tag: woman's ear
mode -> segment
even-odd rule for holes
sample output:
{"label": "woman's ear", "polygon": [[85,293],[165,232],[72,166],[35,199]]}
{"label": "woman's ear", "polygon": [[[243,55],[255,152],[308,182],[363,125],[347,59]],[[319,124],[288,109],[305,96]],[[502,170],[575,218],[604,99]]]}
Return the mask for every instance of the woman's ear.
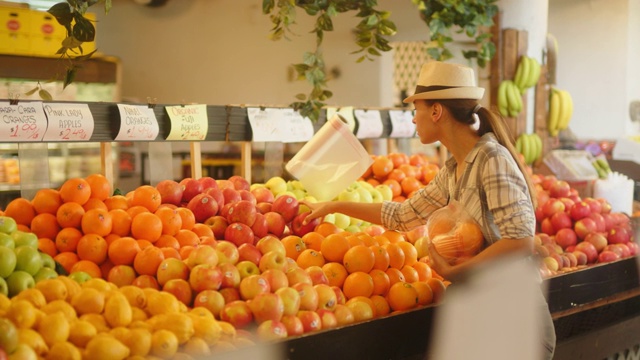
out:
{"label": "woman's ear", "polygon": [[443,106],[439,103],[437,103],[437,102],[433,104],[432,109],[432,114],[431,114],[434,121],[439,121],[440,117],[441,118],[443,110]]}

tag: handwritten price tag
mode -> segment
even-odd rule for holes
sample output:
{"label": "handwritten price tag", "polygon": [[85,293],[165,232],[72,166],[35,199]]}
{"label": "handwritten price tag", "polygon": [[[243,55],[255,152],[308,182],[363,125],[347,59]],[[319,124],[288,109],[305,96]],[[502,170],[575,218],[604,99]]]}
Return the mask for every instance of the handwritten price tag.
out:
{"label": "handwritten price tag", "polygon": [[166,140],[204,140],[208,132],[208,118],[205,104],[197,104],[195,105],[173,106],[166,106],[165,108],[170,118],[171,126],[171,130]]}
{"label": "handwritten price tag", "polygon": [[313,137],[314,133],[313,125],[308,117],[302,117],[298,111],[291,109],[273,109],[278,110],[277,113],[281,124],[280,128],[282,132],[282,141],[286,143],[289,142],[304,142],[308,141]]}
{"label": "handwritten price tag", "polygon": [[283,125],[279,120],[278,112],[275,111],[276,109],[247,108],[248,119],[253,132],[252,140],[258,142],[280,142],[284,140],[280,129]]}
{"label": "handwritten price tag", "polygon": [[8,102],[0,102],[0,142],[35,142],[42,141],[47,127],[47,120],[42,107],[42,102],[21,102],[16,105],[12,105]]}
{"label": "handwritten price tag", "polygon": [[395,138],[409,138],[414,136],[416,129],[415,125],[413,122],[413,112],[408,110],[405,111],[401,110],[390,110],[389,113],[391,124],[392,129],[390,137]]}
{"label": "handwritten price tag", "polygon": [[94,121],[93,116],[87,104],[48,103],[43,107],[48,120],[48,126],[44,137],[44,141],[89,141],[92,135],[94,128]]}
{"label": "handwritten price tag", "polygon": [[383,133],[383,126],[381,116],[379,110],[368,110],[358,109],[353,112],[358,122],[358,129],[356,135],[356,137],[360,139],[373,138],[379,138]]}
{"label": "handwritten price tag", "polygon": [[159,126],[153,109],[143,105],[136,105],[118,104],[121,122],[120,123],[120,128],[115,140],[123,141],[146,140],[154,140],[157,136],[159,132]]}

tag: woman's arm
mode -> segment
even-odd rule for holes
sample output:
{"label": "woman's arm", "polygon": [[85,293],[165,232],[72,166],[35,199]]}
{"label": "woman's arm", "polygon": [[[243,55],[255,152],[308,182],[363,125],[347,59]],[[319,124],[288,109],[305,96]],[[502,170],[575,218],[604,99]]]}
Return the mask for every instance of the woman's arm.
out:
{"label": "woman's arm", "polygon": [[306,222],[315,218],[321,218],[329,214],[337,212],[371,223],[381,225],[382,223],[381,215],[382,209],[382,203],[363,203],[339,201],[334,201],[330,202],[324,202],[316,203],[304,202],[302,203],[311,209],[311,213],[305,218],[305,222]]}

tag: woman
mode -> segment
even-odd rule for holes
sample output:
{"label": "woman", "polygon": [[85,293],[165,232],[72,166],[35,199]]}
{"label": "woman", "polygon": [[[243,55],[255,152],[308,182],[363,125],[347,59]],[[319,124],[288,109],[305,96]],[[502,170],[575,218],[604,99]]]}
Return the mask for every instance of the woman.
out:
{"label": "woman", "polygon": [[[453,200],[460,202],[480,226],[485,240],[485,245],[482,251],[467,261],[456,265],[449,264],[432,246],[429,250],[431,266],[446,279],[454,279],[480,264],[503,256],[521,254],[524,258],[532,253],[535,219],[534,211],[536,198],[533,185],[523,163],[516,153],[503,119],[495,112],[481,106],[479,102],[483,97],[484,89],[476,86],[473,69],[463,66],[433,61],[423,65],[414,95],[405,99],[404,103],[413,103],[416,111],[413,121],[416,125],[416,131],[422,143],[427,144],[438,141],[446,147],[451,156],[433,180],[413,196],[402,203],[388,202],[373,204],[334,202],[308,204],[312,211],[307,220],[338,212],[373,223],[381,224],[387,228],[406,231],[426,223],[430,215]],[[555,345],[555,331],[544,301],[545,339],[545,357],[552,358]]]}

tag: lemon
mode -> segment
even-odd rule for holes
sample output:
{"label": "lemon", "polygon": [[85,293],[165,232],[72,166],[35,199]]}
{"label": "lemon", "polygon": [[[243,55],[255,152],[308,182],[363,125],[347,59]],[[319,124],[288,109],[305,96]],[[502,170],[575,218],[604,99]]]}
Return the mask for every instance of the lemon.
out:
{"label": "lemon", "polygon": [[131,351],[121,342],[112,336],[104,335],[102,336],[97,336],[90,340],[85,349],[85,356],[87,359],[98,360],[122,360],[128,357]]}
{"label": "lemon", "polygon": [[159,291],[147,294],[147,305],[145,310],[148,314],[153,315],[173,313],[179,313],[179,303],[180,303],[174,295],[166,292],[157,292]]}
{"label": "lemon", "polygon": [[98,333],[109,332],[110,328],[107,323],[104,317],[100,314],[87,314],[83,315],[78,319],[83,320],[90,322],[95,328]]}
{"label": "lemon", "polygon": [[46,317],[42,320],[38,329],[39,332],[45,341],[50,347],[55,343],[67,341],[70,331],[70,326],[68,321],[63,313],[57,312]]}
{"label": "lemon", "polygon": [[125,296],[119,292],[113,292],[106,301],[104,308],[104,316],[107,322],[111,327],[126,326],[130,324],[133,320],[132,315],[133,317],[131,306]]}
{"label": "lemon", "polygon": [[0,294],[0,312],[3,311],[7,311],[11,304],[11,301],[9,297],[3,294]]}
{"label": "lemon", "polygon": [[65,342],[58,342],[53,345],[47,354],[45,360],[81,360],[82,356],[80,350],[73,344],[69,342],[63,341]]}
{"label": "lemon", "polygon": [[177,352],[179,344],[178,343],[178,339],[174,333],[168,330],[163,329],[155,331],[152,335],[151,348],[151,354],[163,358],[170,358]]}
{"label": "lemon", "polygon": [[58,278],[53,279],[48,279],[42,280],[35,284],[35,288],[41,292],[46,299],[46,302],[50,302],[56,300],[67,300],[69,293],[67,286],[63,280]]}
{"label": "lemon", "polygon": [[154,326],[154,330],[166,329],[172,332],[176,335],[179,344],[184,344],[192,337],[195,331],[194,328],[194,323],[191,317],[183,313],[169,313],[158,316],[158,320]]}
{"label": "lemon", "polygon": [[183,346],[182,350],[186,353],[190,355],[195,357],[199,357],[207,355],[211,352],[208,344],[202,338],[194,336],[186,342]]}
{"label": "lemon", "polygon": [[62,312],[65,316],[69,322],[71,322],[77,319],[77,315],[75,310],[69,303],[64,300],[55,300],[43,306],[41,310],[48,315],[58,312]]}
{"label": "lemon", "polygon": [[129,348],[131,356],[132,355],[146,356],[150,352],[152,343],[152,332],[148,329],[140,328],[130,329],[129,335],[123,343]]}
{"label": "lemon", "polygon": [[146,307],[147,300],[145,291],[143,289],[133,285],[127,285],[118,289],[127,299],[130,305],[137,308],[142,309]]}
{"label": "lemon", "polygon": [[17,300],[13,301],[7,312],[6,317],[13,322],[14,325],[19,328],[31,328],[35,324],[36,320],[36,308],[29,301],[25,300]]}
{"label": "lemon", "polygon": [[76,311],[78,315],[90,314],[91,313],[99,314],[103,312],[105,304],[105,298],[103,293],[96,289],[92,287],[82,287],[79,293],[74,296],[71,301],[71,304]]}
{"label": "lemon", "polygon": [[9,355],[9,360],[35,360],[39,359],[35,351],[27,345],[22,343],[18,345],[16,349],[13,353]]}
{"label": "lemon", "polygon": [[19,329],[18,332],[19,343],[27,345],[35,351],[38,356],[44,356],[49,350],[49,348],[42,337],[39,333],[32,329]]}
{"label": "lemon", "polygon": [[67,290],[67,296],[65,300],[69,301],[70,300],[79,292],[81,288],[80,284],[76,281],[66,276],[60,276],[55,280],[61,281],[65,286]]}
{"label": "lemon", "polygon": [[19,338],[18,334],[18,330],[14,324],[8,319],[4,318],[0,318],[0,348],[2,348],[9,354],[13,352],[17,348]]}
{"label": "lemon", "polygon": [[83,283],[81,286],[84,289],[88,288],[92,288],[97,290],[102,293],[105,293],[109,291],[114,289],[110,283],[105,280],[101,278],[91,278]]}
{"label": "lemon", "polygon": [[39,309],[43,307],[47,302],[46,298],[41,291],[35,288],[30,288],[22,291],[17,295],[12,298],[12,301],[18,300],[22,299],[30,302],[35,308]]}
{"label": "lemon", "polygon": [[67,339],[73,344],[78,347],[84,348],[91,339],[97,335],[97,331],[91,322],[84,320],[78,320],[70,324],[69,338]]}
{"label": "lemon", "polygon": [[221,338],[223,334],[223,329],[219,322],[212,317],[205,317],[193,321],[194,327],[194,336],[198,337],[202,339],[210,346],[216,344]]}
{"label": "lemon", "polygon": [[140,321],[144,321],[148,319],[148,316],[145,311],[137,307],[133,307],[132,305],[131,309],[132,313],[132,322],[140,320]]}

